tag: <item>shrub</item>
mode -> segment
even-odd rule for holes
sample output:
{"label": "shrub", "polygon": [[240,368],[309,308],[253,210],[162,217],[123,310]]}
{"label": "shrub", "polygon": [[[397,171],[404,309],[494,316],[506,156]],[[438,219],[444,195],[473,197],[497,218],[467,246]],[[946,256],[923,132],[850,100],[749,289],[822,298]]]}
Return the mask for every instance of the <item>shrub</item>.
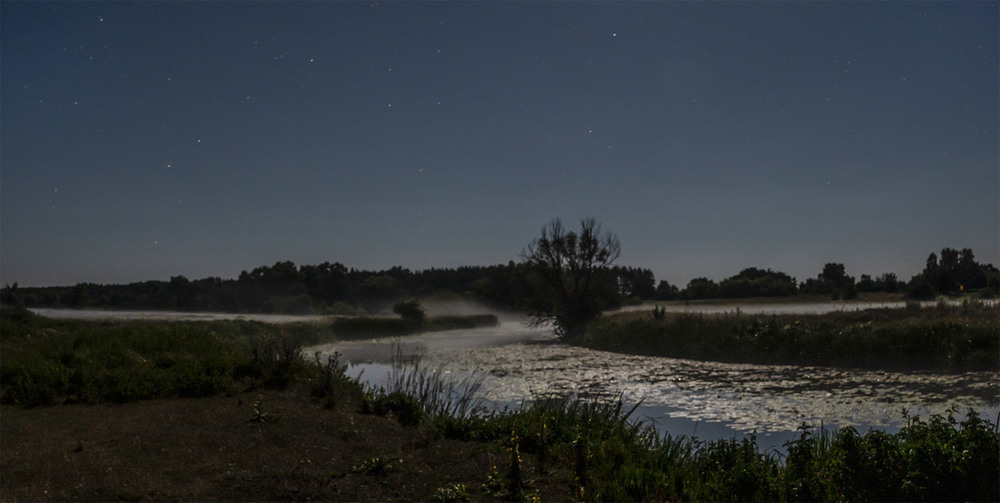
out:
{"label": "shrub", "polygon": [[396,303],[393,308],[393,312],[401,316],[401,318],[419,323],[423,322],[425,318],[425,314],[423,309],[419,302],[415,299],[411,299]]}
{"label": "shrub", "polygon": [[362,412],[382,416],[392,413],[400,424],[406,426],[416,426],[423,420],[424,414],[422,406],[418,399],[399,391],[386,394],[380,393],[366,397],[362,404]]}

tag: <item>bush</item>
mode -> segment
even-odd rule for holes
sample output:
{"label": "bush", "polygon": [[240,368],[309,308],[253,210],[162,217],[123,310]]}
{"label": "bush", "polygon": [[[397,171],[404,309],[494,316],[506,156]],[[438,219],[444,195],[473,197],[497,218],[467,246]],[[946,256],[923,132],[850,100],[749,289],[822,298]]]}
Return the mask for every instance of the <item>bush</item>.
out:
{"label": "bush", "polygon": [[398,391],[386,394],[377,394],[373,396],[367,396],[362,403],[362,412],[382,416],[392,413],[399,423],[405,426],[416,426],[423,420],[424,412],[419,399]]}
{"label": "bush", "polygon": [[401,301],[394,305],[393,312],[401,316],[401,318],[419,323],[423,322],[425,318],[425,314],[423,309],[418,300],[412,299],[411,300]]}

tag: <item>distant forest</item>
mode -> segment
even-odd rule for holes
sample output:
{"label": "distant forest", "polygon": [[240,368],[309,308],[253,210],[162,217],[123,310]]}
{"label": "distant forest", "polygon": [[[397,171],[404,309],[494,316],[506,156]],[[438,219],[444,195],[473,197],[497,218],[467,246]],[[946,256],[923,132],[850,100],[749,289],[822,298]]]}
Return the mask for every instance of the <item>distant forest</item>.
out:
{"label": "distant forest", "polygon": [[[412,271],[401,266],[375,272],[350,269],[339,263],[297,266],[289,260],[243,272],[237,279],[208,278],[193,280],[178,275],[167,281],[149,281],[120,285],[106,285],[86,283],[62,287],[19,287],[16,283],[0,289],[0,302],[9,305],[44,307],[209,311],[245,313],[338,314],[360,314],[381,312],[400,299],[419,297],[465,298],[477,300],[498,308],[523,311],[531,308],[536,282],[531,269],[526,263]],[[706,278],[694,278],[682,289],[663,280],[657,283],[651,270],[633,267],[614,266],[605,270],[604,279],[619,295],[604,302],[608,307],[647,300],[685,300],[820,295],[833,299],[854,299],[861,292],[905,293],[908,298],[932,300],[935,296],[975,292],[984,298],[1000,294],[1000,272],[994,265],[977,263],[971,249],[958,250],[946,248],[929,256],[924,270],[907,281],[900,281],[893,272],[872,277],[864,273],[858,278],[848,275],[842,263],[827,263],[817,276],[800,283],[787,274],[768,269],[748,268],[719,282]]]}

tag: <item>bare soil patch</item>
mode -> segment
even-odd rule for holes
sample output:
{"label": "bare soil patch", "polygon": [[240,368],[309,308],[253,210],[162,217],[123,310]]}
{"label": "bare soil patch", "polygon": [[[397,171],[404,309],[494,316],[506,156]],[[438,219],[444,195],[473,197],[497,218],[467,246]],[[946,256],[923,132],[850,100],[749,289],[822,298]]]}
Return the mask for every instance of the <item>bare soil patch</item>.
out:
{"label": "bare soil patch", "polygon": [[[125,404],[68,405],[40,408],[2,407],[0,434],[0,500],[5,501],[190,501],[219,500],[242,501],[431,501],[440,489],[461,482],[478,499],[495,458],[487,444],[443,439],[430,429],[401,427],[393,418],[358,414],[355,405],[346,402],[328,409],[310,401],[308,391],[302,386],[287,390],[192,399],[158,399]],[[359,468],[367,463],[385,468],[362,472]]]}

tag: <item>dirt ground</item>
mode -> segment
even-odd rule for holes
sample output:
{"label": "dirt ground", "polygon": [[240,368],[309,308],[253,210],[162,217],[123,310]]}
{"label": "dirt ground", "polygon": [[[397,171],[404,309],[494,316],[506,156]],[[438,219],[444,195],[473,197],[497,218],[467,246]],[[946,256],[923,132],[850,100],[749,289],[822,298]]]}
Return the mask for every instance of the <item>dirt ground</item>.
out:
{"label": "dirt ground", "polygon": [[[447,440],[422,427],[402,427],[392,418],[358,414],[356,406],[346,403],[328,410],[311,401],[305,389],[248,393],[235,396],[194,399],[162,399],[127,404],[71,405],[29,409],[7,406],[0,408],[0,501],[221,501],[432,501],[440,489],[463,482],[473,500],[484,498],[482,486],[495,462],[503,458],[503,453],[487,444]],[[550,492],[547,499],[566,499]],[[255,411],[255,403],[262,398],[260,412]],[[367,461],[372,470],[361,470]],[[385,461],[372,463],[376,456]]]}

